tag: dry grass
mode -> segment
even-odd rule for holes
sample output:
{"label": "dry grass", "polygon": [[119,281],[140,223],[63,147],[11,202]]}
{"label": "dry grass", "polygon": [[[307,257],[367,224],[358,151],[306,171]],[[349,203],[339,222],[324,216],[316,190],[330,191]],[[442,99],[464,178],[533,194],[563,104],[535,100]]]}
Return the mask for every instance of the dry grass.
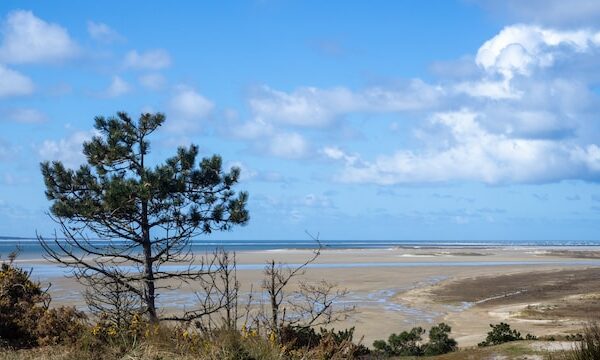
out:
{"label": "dry grass", "polygon": [[244,360],[257,359],[274,360],[283,359],[283,353],[279,347],[271,345],[262,339],[248,339],[240,341],[237,337],[226,335],[210,341],[201,343],[201,349],[187,351],[175,348],[172,344],[168,344],[158,339],[156,343],[147,342],[136,344],[132,344],[126,349],[117,345],[98,348],[90,348],[79,346],[57,346],[41,347],[23,350],[0,350],[0,360],[83,360],[87,359],[100,360],[165,360],[169,359],[178,360]]}
{"label": "dry grass", "polygon": [[[536,350],[531,346],[532,342],[526,341],[520,341],[507,344],[482,348],[469,348],[456,352],[438,356],[414,358],[410,357],[393,358],[396,359],[466,360],[515,359],[544,359],[550,354],[542,350]],[[261,360],[280,359],[289,359],[282,354],[275,354],[267,355],[259,353],[253,354],[247,357],[228,357],[225,353],[211,352],[199,354],[183,354],[148,345],[140,345],[120,357],[113,359],[126,360],[165,360],[169,359],[178,360],[239,360],[254,359]],[[75,351],[66,347],[47,347],[13,352],[5,351],[0,353],[0,360],[75,360],[96,359],[89,354]],[[320,359],[323,357],[315,357],[308,355],[302,359]],[[551,359],[565,359],[556,356]]]}
{"label": "dry grass", "polygon": [[[97,359],[95,354],[72,347],[55,346],[53,347],[43,347],[26,350],[21,350],[15,351],[5,350],[0,352],[0,360],[74,360]],[[113,354],[116,356],[112,359],[133,360],[158,360],[165,359],[181,360],[204,359],[193,355],[185,355],[170,351],[163,350],[149,345],[135,347],[125,354]]]}

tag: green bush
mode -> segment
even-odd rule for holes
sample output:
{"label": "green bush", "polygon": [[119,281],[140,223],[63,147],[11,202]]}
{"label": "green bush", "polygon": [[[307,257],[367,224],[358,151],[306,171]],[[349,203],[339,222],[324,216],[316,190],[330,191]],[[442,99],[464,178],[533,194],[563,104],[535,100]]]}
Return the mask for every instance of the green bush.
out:
{"label": "green bush", "polygon": [[422,343],[422,337],[426,332],[422,327],[415,327],[408,331],[404,331],[399,334],[391,334],[387,341],[383,340],[377,340],[372,344],[376,351],[386,356],[408,356],[439,355],[457,350],[457,341],[450,337],[451,327],[443,322],[429,329],[429,341],[425,344]]}
{"label": "green bush", "polygon": [[326,359],[343,358],[353,359],[363,355],[367,355],[370,352],[368,348],[361,344],[355,344],[353,341],[355,328],[340,330],[320,328],[319,333],[312,327],[287,326],[281,329],[281,342],[287,351],[292,357],[303,354],[310,353],[312,358]]}
{"label": "green bush", "polygon": [[492,330],[487,333],[487,337],[484,341],[479,343],[478,346],[482,347],[487,346],[496,345],[512,341],[523,340],[521,333],[514,329],[511,329],[509,324],[502,322],[498,324],[489,324]]}
{"label": "green bush", "polygon": [[376,350],[387,356],[418,356],[422,355],[422,350],[420,342],[422,341],[422,336],[426,331],[420,327],[415,327],[408,331],[404,331],[399,334],[394,333],[389,336],[387,342],[383,340],[377,340],[372,344]]}
{"label": "green bush", "polygon": [[455,339],[448,337],[451,331],[451,327],[445,323],[441,323],[436,326],[432,327],[429,332],[429,342],[425,345],[424,350],[424,354],[429,356],[432,355],[439,355],[455,351],[457,348],[457,343]]}
{"label": "green bush", "polygon": [[35,331],[35,335],[37,340],[37,344],[41,346],[63,344],[73,344],[78,340],[83,332],[87,330],[88,326],[85,322],[86,316],[82,312],[78,311],[73,307],[66,307],[53,308],[45,311],[37,320]]}
{"label": "green bush", "polygon": [[12,261],[2,263],[0,267],[0,346],[16,348],[25,348],[40,345],[50,345],[66,343],[75,341],[85,327],[84,321],[85,315],[72,308],[63,307],[54,309],[49,309],[50,296],[42,290],[40,284],[30,279],[30,273],[12,265]]}
{"label": "green bush", "polygon": [[49,301],[49,297],[41,288],[39,284],[31,281],[29,273],[21,269],[14,267],[11,262],[3,262],[0,267],[0,344],[6,346],[18,348],[29,347],[36,345],[35,329],[37,325],[37,319],[43,314],[44,308]]}
{"label": "green bush", "polygon": [[298,326],[284,326],[280,332],[280,342],[285,345],[288,349],[292,350],[301,349],[311,349],[317,346],[320,342],[322,338],[322,335],[316,332],[314,328],[310,327]]}

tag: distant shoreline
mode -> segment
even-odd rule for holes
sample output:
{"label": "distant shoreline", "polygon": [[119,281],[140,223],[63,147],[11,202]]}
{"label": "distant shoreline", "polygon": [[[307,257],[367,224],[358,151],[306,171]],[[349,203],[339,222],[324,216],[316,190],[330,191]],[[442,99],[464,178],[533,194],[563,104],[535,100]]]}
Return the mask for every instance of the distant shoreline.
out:
{"label": "distant shoreline", "polygon": [[[347,250],[358,249],[447,249],[465,248],[476,249],[480,248],[525,247],[547,248],[558,247],[575,247],[579,248],[592,247],[600,247],[600,240],[583,241],[579,240],[523,240],[519,241],[505,240],[490,241],[470,240],[321,240],[320,244],[325,249]],[[295,240],[224,240],[198,239],[191,242],[193,251],[201,252],[212,251],[217,248],[222,248],[232,251],[287,251],[313,249],[317,247],[317,242],[309,239]],[[0,236],[0,255],[14,251],[17,246],[20,248],[22,256],[30,257],[29,254],[40,253],[41,249],[37,238]],[[108,241],[93,238],[92,242],[99,245]],[[114,241],[113,244],[126,243],[126,241]],[[65,242],[63,238],[59,238],[58,242]],[[55,240],[47,237],[50,243]]]}

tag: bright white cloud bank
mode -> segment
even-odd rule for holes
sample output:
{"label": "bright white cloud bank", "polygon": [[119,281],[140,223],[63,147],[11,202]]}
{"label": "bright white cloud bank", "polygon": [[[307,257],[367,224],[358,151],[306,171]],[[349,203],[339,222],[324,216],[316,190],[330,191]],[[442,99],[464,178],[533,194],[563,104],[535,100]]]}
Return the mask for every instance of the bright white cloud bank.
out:
{"label": "bright white cloud bank", "polygon": [[600,43],[600,32],[596,33],[588,30],[568,31],[562,31],[527,25],[517,25],[504,28],[499,34],[484,43],[477,52],[476,63],[488,72],[497,72],[510,79],[516,73],[528,75],[534,66],[540,68],[552,66],[560,55],[568,56],[571,52],[582,53],[587,51],[592,47],[597,47]]}
{"label": "bright white cloud bank", "polygon": [[362,161],[335,148],[326,148],[324,152],[329,158],[346,161],[346,167],[339,176],[339,180],[346,182],[366,182],[386,185],[411,182],[439,182],[460,180],[473,181],[480,181],[493,184],[513,182],[529,182],[552,181],[573,178],[581,178],[592,179],[600,177],[600,147],[595,145],[581,146],[545,139],[532,139],[512,138],[506,135],[490,133],[482,128],[478,118],[485,115],[465,110],[461,111],[435,114],[431,119],[432,123],[440,125],[449,131],[452,144],[441,150],[418,152],[408,150],[397,152],[391,155],[383,155],[372,161]]}
{"label": "bright white cloud bank", "polygon": [[[258,153],[286,159],[304,159],[316,154],[340,165],[335,178],[342,182],[383,184],[477,181],[492,184],[550,182],[568,179],[600,180],[600,100],[596,90],[600,75],[600,32],[587,28],[566,29],[524,24],[516,24],[505,28],[488,40],[473,54],[455,62],[462,69],[445,78],[444,71],[452,71],[452,65],[441,70],[439,80],[428,82],[416,79],[390,85],[376,85],[354,90],[343,86],[323,88],[304,86],[285,91],[268,86],[258,87],[248,97],[249,117],[227,116],[217,125],[222,134],[246,142]],[[29,78],[2,64],[13,64],[64,60],[77,53],[77,46],[63,27],[43,21],[28,11],[17,11],[7,15],[0,47],[0,97],[32,94],[35,85]],[[336,144],[332,133],[352,125],[352,121],[344,122],[354,114],[392,114],[396,130],[406,113],[422,122],[413,132],[422,145],[407,149],[398,144],[394,151],[366,156],[351,148],[354,143]],[[214,102],[191,87],[176,86],[167,104],[171,120],[167,125],[170,131],[185,135],[202,132],[206,127],[215,125],[218,112]],[[121,71],[139,71],[137,77],[140,87],[152,90],[164,89],[169,81],[158,71],[170,67],[172,61],[168,51],[158,49],[142,52],[132,50],[125,54]],[[40,154],[51,154],[56,158],[65,153],[79,153],[70,149],[80,146],[87,133],[77,133],[67,139],[42,143]],[[120,36],[105,24],[89,22],[89,35],[96,40],[110,42]],[[128,93],[132,86],[116,75],[103,94],[111,98]],[[35,119],[35,112],[22,112],[20,119]],[[375,116],[365,121],[381,121],[381,117]],[[73,164],[81,159],[64,159]]]}
{"label": "bright white cloud bank", "polygon": [[[427,121],[415,133],[424,141],[422,147],[417,149],[400,149],[390,154],[382,154],[368,160],[356,153],[345,151],[338,146],[326,146],[319,152],[325,157],[344,165],[335,178],[343,182],[387,185],[405,183],[423,183],[461,181],[476,181],[492,184],[554,182],[567,179],[600,180],[600,148],[597,141],[600,128],[597,124],[600,112],[599,99],[593,90],[594,80],[577,69],[584,60],[590,69],[600,70],[598,55],[600,44],[600,33],[587,30],[566,31],[526,25],[513,25],[505,28],[498,34],[483,44],[477,53],[474,62],[480,70],[478,76],[467,81],[452,81],[435,88],[443,107],[439,108],[432,101],[423,112]],[[553,71],[559,65],[561,70]]]}

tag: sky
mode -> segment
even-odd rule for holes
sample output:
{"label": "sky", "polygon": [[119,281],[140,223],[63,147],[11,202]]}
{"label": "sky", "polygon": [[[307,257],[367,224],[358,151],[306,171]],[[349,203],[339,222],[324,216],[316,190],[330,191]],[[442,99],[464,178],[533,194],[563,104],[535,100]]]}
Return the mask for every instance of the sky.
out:
{"label": "sky", "polygon": [[74,168],[85,162],[80,146],[94,135],[93,118],[125,111],[134,117],[146,112],[164,112],[168,119],[152,140],[152,160],[157,163],[174,154],[178,146],[197,144],[203,155],[221,154],[226,165],[243,169],[239,190],[249,191],[250,223],[226,233],[211,234],[212,239],[305,239],[305,231],[320,234],[321,239],[366,240],[600,240],[600,2],[591,0],[321,1],[263,0],[233,1],[107,1],[97,2],[2,0],[0,8],[0,235],[30,237],[54,232],[55,225],[50,219],[39,162],[57,159]]}

